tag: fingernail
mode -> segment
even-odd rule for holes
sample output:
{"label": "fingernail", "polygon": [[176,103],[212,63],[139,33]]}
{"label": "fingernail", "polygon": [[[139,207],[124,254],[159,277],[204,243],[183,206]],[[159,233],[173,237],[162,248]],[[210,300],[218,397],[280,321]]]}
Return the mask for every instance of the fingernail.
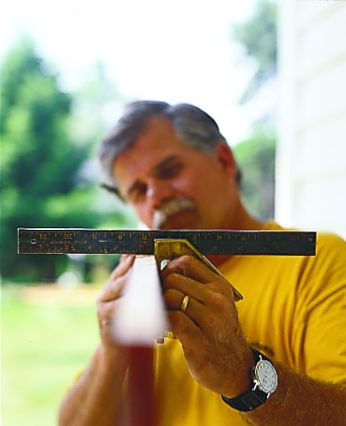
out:
{"label": "fingernail", "polygon": [[169,260],[167,259],[163,259],[162,261],[161,259],[160,266],[160,270],[163,271],[165,267],[166,267],[169,262]]}

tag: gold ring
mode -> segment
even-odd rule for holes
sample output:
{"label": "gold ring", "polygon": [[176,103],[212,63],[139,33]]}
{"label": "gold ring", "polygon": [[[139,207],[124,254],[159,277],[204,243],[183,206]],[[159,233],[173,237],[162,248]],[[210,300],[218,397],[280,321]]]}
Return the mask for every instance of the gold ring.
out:
{"label": "gold ring", "polygon": [[180,310],[183,312],[185,312],[189,303],[190,297],[187,295],[185,295],[182,300],[180,307]]}

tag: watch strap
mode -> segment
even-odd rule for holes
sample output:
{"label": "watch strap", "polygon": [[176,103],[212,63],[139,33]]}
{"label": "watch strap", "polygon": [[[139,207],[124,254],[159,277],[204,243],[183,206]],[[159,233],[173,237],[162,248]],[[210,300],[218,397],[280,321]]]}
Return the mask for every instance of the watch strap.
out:
{"label": "watch strap", "polygon": [[258,389],[254,389],[256,390],[251,390],[244,393],[236,397],[232,398],[227,397],[223,395],[221,395],[222,400],[227,404],[233,408],[237,410],[245,412],[253,410],[264,403],[267,399],[267,394]]}

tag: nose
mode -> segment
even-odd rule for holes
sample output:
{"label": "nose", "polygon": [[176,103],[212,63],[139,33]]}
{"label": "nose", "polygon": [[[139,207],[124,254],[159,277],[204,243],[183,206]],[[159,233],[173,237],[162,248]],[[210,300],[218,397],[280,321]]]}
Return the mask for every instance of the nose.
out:
{"label": "nose", "polygon": [[169,182],[155,179],[148,182],[147,194],[147,198],[150,204],[151,210],[153,211],[160,208],[168,201],[174,197],[174,190],[172,186],[171,186]]}

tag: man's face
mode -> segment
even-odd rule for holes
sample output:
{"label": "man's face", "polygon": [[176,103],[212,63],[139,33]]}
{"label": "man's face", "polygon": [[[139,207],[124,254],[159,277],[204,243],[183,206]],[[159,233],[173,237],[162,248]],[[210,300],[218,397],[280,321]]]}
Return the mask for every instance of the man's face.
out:
{"label": "man's face", "polygon": [[132,147],[120,154],[113,167],[113,172],[122,196],[132,204],[138,216],[149,228],[174,229],[208,229],[235,228],[236,212],[239,199],[235,176],[236,172],[236,166],[232,156],[224,146],[218,146],[213,154],[206,154],[182,142],[169,120],[162,118],[154,118],[149,123],[145,130]]}

